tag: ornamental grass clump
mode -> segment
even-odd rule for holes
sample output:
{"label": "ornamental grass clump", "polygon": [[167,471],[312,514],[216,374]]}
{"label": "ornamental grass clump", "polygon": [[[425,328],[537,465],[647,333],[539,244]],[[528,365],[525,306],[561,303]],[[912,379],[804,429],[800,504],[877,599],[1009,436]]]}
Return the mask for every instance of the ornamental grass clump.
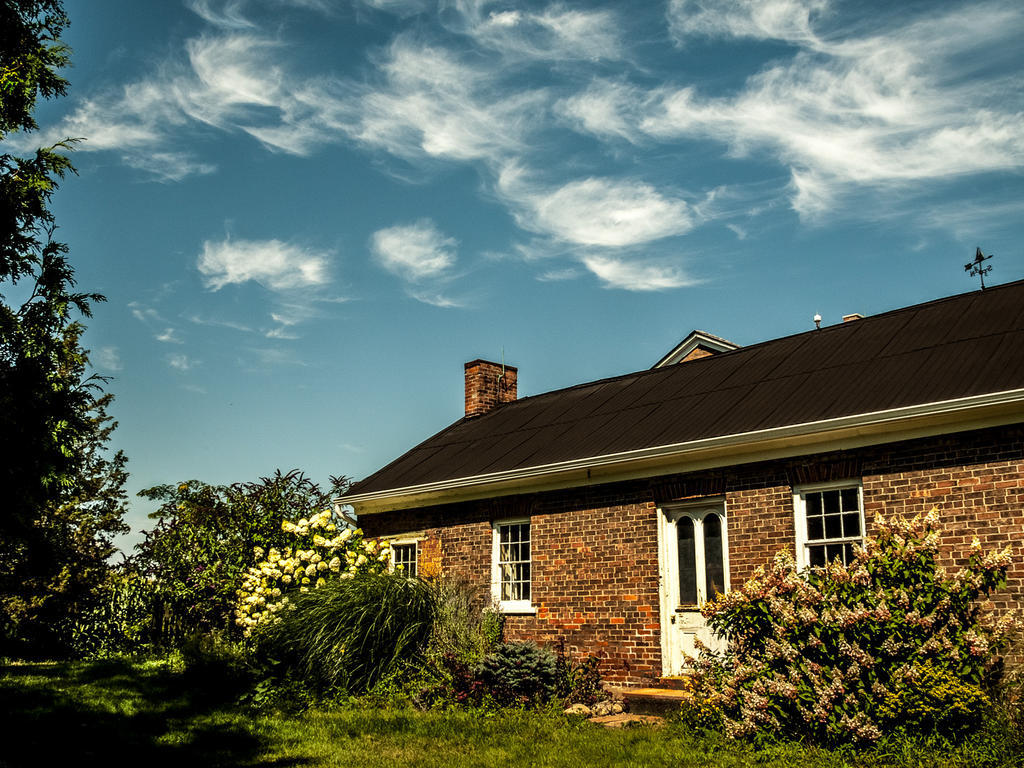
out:
{"label": "ornamental grass clump", "polygon": [[316,691],[339,690],[357,694],[367,691],[402,664],[416,662],[425,647],[432,628],[436,605],[431,586],[421,580],[394,573],[360,573],[352,578],[328,582],[320,588],[296,595],[276,616],[277,621],[264,623],[254,635],[258,656],[277,663],[281,671],[296,676]]}
{"label": "ornamental grass clump", "polygon": [[711,628],[728,639],[728,651],[720,657],[703,648],[695,666],[694,701],[702,704],[704,722],[717,720],[729,735],[799,737],[825,744],[876,741],[886,730],[939,731],[954,737],[974,727],[991,706],[990,693],[1000,674],[999,657],[1018,621],[1008,614],[997,620],[982,608],[982,600],[1005,584],[1010,551],[985,554],[975,539],[963,568],[948,577],[936,563],[939,543],[939,513],[934,509],[925,517],[877,519],[877,537],[869,539],[847,567],[837,560],[823,568],[798,571],[790,553],[783,553],[738,589],[705,605],[703,612]]}

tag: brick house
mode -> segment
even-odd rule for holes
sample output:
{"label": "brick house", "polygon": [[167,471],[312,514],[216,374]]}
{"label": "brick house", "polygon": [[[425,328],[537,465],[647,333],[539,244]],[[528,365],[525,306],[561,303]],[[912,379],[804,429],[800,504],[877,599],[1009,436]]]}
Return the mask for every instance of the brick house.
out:
{"label": "brick house", "polygon": [[[713,643],[698,611],[705,599],[740,582],[784,547],[804,566],[849,556],[853,545],[869,534],[877,512],[912,514],[938,506],[944,521],[943,551],[951,566],[977,535],[988,548],[1024,542],[1024,280],[864,318],[849,315],[839,324],[742,348],[704,332],[693,333],[651,369],[517,400],[516,369],[480,360],[465,365],[466,416],[352,487],[339,501],[353,506],[367,535],[391,538],[397,558],[424,576],[445,572],[490,585],[511,636],[546,643],[563,642],[572,654],[600,653],[607,679],[636,685],[679,672],[696,636]],[[1004,607],[1024,607],[1024,564],[1016,559],[1000,602]]]}

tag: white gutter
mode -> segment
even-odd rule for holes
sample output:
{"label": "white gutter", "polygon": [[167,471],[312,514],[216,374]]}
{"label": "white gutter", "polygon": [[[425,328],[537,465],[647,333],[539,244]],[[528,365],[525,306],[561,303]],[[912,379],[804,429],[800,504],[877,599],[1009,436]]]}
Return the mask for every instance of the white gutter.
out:
{"label": "white gutter", "polygon": [[574,487],[716,467],[831,450],[841,450],[906,439],[1014,423],[1024,421],[1024,388],[1005,391],[716,437],[428,483],[340,497],[334,501],[352,506],[361,514],[518,493]]}

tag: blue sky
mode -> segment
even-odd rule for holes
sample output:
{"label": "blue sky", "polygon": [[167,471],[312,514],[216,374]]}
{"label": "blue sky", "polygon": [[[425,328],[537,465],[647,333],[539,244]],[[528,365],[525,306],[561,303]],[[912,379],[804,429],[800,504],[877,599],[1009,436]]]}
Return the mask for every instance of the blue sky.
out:
{"label": "blue sky", "polygon": [[[991,283],[1024,278],[1021,223],[1024,210],[1024,7],[1019,3],[849,3],[803,0],[607,3],[528,3],[476,0],[66,0],[74,64],[69,97],[39,108],[40,133],[10,140],[20,146],[84,136],[74,159],[81,175],[67,180],[53,206],[83,289],[106,293],[85,337],[98,373],[112,376],[117,446],[130,455],[131,489],[192,478],[228,483],[298,466],[321,482],[331,473],[363,477],[462,414],[462,363],[481,356],[518,365],[521,396],[648,367],[696,327],[744,344],[809,329],[815,312],[829,325],[848,312],[874,313],[975,288],[962,269],[978,246],[996,254]],[[135,499],[131,523],[143,527],[148,506]]]}

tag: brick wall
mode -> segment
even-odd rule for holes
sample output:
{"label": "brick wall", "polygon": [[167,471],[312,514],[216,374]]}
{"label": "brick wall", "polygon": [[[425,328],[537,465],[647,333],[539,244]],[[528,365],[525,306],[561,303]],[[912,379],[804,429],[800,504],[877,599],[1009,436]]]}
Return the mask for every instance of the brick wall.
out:
{"label": "brick wall", "polygon": [[419,534],[421,572],[459,575],[482,585],[490,583],[492,520],[529,515],[532,522],[534,616],[509,616],[508,636],[552,644],[562,641],[575,657],[598,652],[606,679],[634,683],[647,682],[661,673],[657,538],[657,504],[706,496],[726,497],[731,582],[736,586],[783,547],[794,548],[793,485],[832,480],[861,479],[869,534],[874,514],[915,514],[939,506],[944,524],[943,552],[948,565],[955,566],[975,534],[989,547],[1016,546],[1008,589],[995,601],[1002,608],[1024,607],[1024,426],[1013,426],[848,451],[738,466],[726,469],[539,494],[369,515],[359,521],[369,536]]}

